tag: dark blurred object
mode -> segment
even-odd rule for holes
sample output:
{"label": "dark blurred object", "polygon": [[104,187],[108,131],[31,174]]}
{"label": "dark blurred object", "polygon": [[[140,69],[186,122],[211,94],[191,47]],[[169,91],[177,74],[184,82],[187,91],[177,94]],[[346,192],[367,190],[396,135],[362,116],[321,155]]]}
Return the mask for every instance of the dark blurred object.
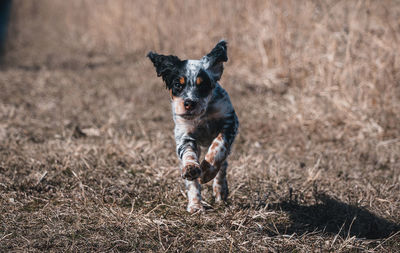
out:
{"label": "dark blurred object", "polygon": [[12,0],[1,0],[0,3],[0,58],[3,54],[4,48],[6,40],[7,32],[7,25],[8,27],[10,13]]}

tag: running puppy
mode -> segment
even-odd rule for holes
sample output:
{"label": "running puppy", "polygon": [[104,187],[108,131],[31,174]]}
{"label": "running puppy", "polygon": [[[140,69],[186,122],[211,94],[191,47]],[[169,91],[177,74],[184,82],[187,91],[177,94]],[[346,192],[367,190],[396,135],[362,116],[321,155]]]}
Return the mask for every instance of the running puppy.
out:
{"label": "running puppy", "polygon": [[[177,154],[181,162],[181,174],[186,184],[188,199],[187,211],[192,213],[203,209],[201,202],[201,185],[213,179],[213,194],[216,201],[226,201],[228,194],[228,187],[226,177],[227,157],[238,130],[239,122],[227,93],[218,83],[223,73],[223,62],[227,62],[227,42],[222,40],[206,55],[199,60],[180,60],[177,56],[169,55],[162,55],[152,52],[147,55],[153,63],[158,76],[162,77],[170,94],[173,116],[175,124],[174,130]],[[200,152],[200,147],[208,147],[204,160],[199,164]]]}

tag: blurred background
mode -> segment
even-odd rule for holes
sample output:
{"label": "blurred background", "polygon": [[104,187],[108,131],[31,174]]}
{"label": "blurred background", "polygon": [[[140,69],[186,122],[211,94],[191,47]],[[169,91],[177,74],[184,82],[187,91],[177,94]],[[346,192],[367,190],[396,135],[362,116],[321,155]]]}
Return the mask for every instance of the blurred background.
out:
{"label": "blurred background", "polygon": [[[2,2],[3,8],[11,11],[3,62],[8,66],[22,66],[34,68],[85,67],[115,61],[125,63],[143,61],[147,52],[151,50],[167,54],[174,53],[183,58],[199,58],[223,37],[229,41],[229,61],[230,75],[252,85],[266,87],[278,92],[285,92],[289,86],[298,88],[302,92],[315,92],[353,119],[364,120],[372,115],[374,120],[367,120],[363,126],[378,132],[396,125],[394,121],[399,111],[399,55],[400,1],[293,1],[198,1],[190,0],[183,2],[171,0],[128,1],[86,0],[56,1],[50,0],[32,1],[14,0],[10,9],[11,0]],[[3,10],[3,17],[7,16]]]}

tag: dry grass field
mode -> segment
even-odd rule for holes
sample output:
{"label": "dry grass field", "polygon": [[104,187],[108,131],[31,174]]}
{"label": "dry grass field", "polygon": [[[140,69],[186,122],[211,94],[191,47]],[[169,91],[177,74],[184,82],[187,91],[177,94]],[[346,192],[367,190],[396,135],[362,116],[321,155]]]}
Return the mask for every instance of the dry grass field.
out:
{"label": "dry grass field", "polygon": [[[0,252],[36,251],[55,252],[127,251],[145,252],[400,252],[400,1],[321,1],[317,0],[287,1],[199,1],[50,0],[32,1],[14,0],[7,46],[0,70]],[[145,54],[150,50],[187,58],[199,58],[210,50],[221,37],[229,42],[229,58],[220,84],[229,92],[242,126],[229,161],[228,181],[231,195],[225,206],[213,203],[211,184],[203,185],[205,213],[191,215],[185,211],[186,201],[176,155],[168,93]]]}

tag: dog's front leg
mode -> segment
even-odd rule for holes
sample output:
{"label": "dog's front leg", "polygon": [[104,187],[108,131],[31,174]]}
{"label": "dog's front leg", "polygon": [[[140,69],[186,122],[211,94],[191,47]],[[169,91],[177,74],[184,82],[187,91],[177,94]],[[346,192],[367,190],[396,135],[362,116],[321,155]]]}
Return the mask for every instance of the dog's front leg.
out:
{"label": "dog's front leg", "polygon": [[200,183],[202,184],[206,183],[215,178],[221,167],[225,161],[230,152],[231,146],[236,136],[239,123],[236,114],[233,113],[231,117],[227,119],[223,129],[212,142],[206,154],[204,159],[201,164],[201,170]]}
{"label": "dog's front leg", "polygon": [[201,164],[201,171],[200,184],[204,184],[215,178],[215,177],[219,171],[221,165],[227,157],[229,152],[229,146],[225,138],[223,133],[220,133],[213,141],[208,150],[206,154],[204,159]]}
{"label": "dog's front leg", "polygon": [[183,138],[181,139],[177,139],[177,154],[181,161],[182,165],[181,170],[182,176],[185,180],[185,183],[187,192],[188,202],[187,211],[191,213],[198,211],[203,211],[203,207],[201,203],[201,186],[198,178],[201,172],[198,160],[198,156],[201,154],[196,144],[192,139]]}
{"label": "dog's front leg", "polygon": [[181,140],[177,140],[177,152],[178,156],[180,159],[182,164],[181,171],[182,178],[191,181],[199,177],[201,173],[201,172],[198,160],[198,154],[199,152],[196,144],[194,140],[189,138],[182,138]]}

